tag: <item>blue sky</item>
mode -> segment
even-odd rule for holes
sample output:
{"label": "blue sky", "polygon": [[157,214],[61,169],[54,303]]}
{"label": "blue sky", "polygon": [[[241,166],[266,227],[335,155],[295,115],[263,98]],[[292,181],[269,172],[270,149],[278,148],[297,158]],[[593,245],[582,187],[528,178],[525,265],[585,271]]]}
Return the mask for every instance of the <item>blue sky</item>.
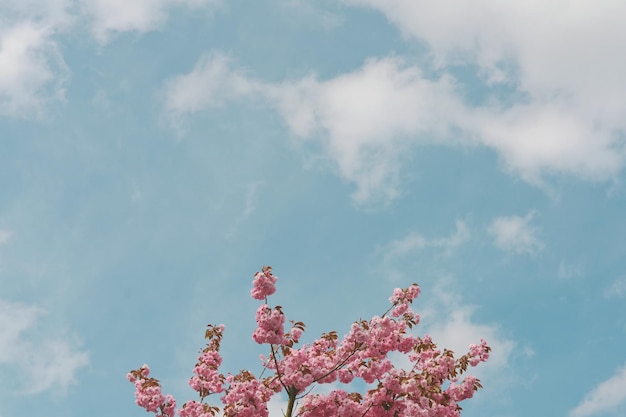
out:
{"label": "blue sky", "polygon": [[[424,318],[417,331],[460,353],[483,336],[495,350],[490,362],[476,372],[486,388],[465,405],[465,416],[521,417],[526,416],[623,416],[626,411],[626,116],[625,3],[617,0],[540,2],[383,0],[310,1],[130,0],[3,0],[0,9],[0,417],[146,416],[135,404],[125,373],[146,363],[180,403],[194,397],[186,385],[207,323],[225,323],[224,371],[258,370],[260,349],[251,339],[257,303],[248,296],[253,273],[269,263],[280,280],[274,303],[282,305],[289,318],[307,322],[306,341],[327,330],[347,331],[352,320],[383,313],[393,288],[419,282],[423,292],[415,307]],[[279,415],[280,399],[272,404],[273,416]]]}

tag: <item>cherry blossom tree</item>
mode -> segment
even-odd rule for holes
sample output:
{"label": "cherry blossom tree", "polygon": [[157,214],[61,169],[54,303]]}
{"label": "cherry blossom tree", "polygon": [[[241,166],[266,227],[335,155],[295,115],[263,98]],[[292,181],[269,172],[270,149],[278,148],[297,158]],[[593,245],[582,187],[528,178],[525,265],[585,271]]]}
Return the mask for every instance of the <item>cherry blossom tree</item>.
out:
{"label": "cherry blossom tree", "polygon": [[[209,325],[205,331],[206,346],[200,353],[188,384],[199,394],[199,400],[186,401],[178,410],[173,396],[163,394],[160,382],[151,376],[147,364],[128,373],[127,378],[135,387],[136,404],[159,417],[212,417],[222,415],[226,417],[269,417],[268,403],[274,395],[284,391],[288,401],[283,417],[455,417],[461,414],[460,402],[470,398],[481,386],[478,379],[465,373],[469,367],[487,360],[491,349],[485,341],[470,345],[468,353],[456,359],[449,349],[439,349],[428,335],[421,337],[413,335],[412,328],[419,323],[419,315],[413,312],[411,305],[421,292],[417,283],[403,289],[397,288],[389,299],[391,305],[385,313],[372,319],[355,321],[348,333],[341,338],[332,330],[310,344],[298,345],[305,328],[304,323],[291,321],[285,330],[285,315],[281,307],[268,305],[268,297],[275,292],[277,277],[273,275],[271,267],[265,267],[254,275],[252,297],[263,302],[256,312],[257,325],[252,337],[257,343],[268,347],[267,356],[261,358],[262,372],[259,377],[246,370],[233,375],[220,373],[222,358],[219,351],[224,331],[224,325]],[[315,393],[313,389],[317,384],[333,384],[349,388],[352,381],[360,379],[367,388],[362,392],[349,392],[343,389],[335,389],[326,394]],[[401,367],[394,364],[391,353],[405,355],[410,365]],[[210,405],[208,398],[219,395],[222,406]]]}

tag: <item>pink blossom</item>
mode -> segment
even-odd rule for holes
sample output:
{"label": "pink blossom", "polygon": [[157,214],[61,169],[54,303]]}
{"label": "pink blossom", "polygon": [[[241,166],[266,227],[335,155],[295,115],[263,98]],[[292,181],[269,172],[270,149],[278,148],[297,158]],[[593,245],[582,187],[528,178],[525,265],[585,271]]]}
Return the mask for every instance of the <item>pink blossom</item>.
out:
{"label": "pink blossom", "polygon": [[266,304],[262,304],[257,310],[256,315],[257,327],[252,336],[255,341],[260,344],[266,343],[271,344],[280,344],[283,342],[284,334],[284,326],[285,318],[280,308],[269,308]]}
{"label": "pink blossom", "polygon": [[[200,353],[188,384],[200,395],[200,401],[188,401],[177,411],[175,399],[170,395],[163,395],[159,381],[150,377],[150,368],[146,365],[127,374],[127,378],[135,387],[136,404],[159,417],[175,417],[176,411],[180,417],[268,417],[267,404],[275,393],[284,391],[290,400],[287,415],[305,417],[456,417],[460,416],[459,402],[471,398],[481,386],[475,377],[465,374],[469,366],[475,366],[489,358],[490,348],[485,341],[470,345],[468,353],[456,359],[450,350],[438,348],[429,335],[419,337],[412,334],[411,329],[419,323],[419,316],[411,308],[412,301],[419,296],[420,288],[416,283],[404,289],[396,288],[389,300],[392,305],[386,314],[355,322],[341,339],[334,331],[324,334],[310,344],[297,346],[305,327],[304,323],[291,321],[292,328],[285,334],[285,316],[280,306],[270,307],[266,300],[256,311],[257,326],[251,336],[258,344],[268,344],[269,355],[261,355],[264,378],[256,377],[245,369],[238,374],[225,376],[218,372],[223,360],[219,352],[224,326],[209,325],[206,332],[207,345]],[[254,277],[252,293],[253,298],[263,300],[275,292],[276,277],[272,275],[270,267],[266,267]],[[356,379],[373,387],[362,394],[338,389],[324,395],[315,394],[310,390],[317,384],[339,383],[348,384]],[[389,356],[393,355],[405,355],[411,365],[405,369],[395,367]],[[219,393],[223,410],[204,401]],[[296,398],[300,401],[299,410],[295,410]]]}
{"label": "pink blossom", "polygon": [[278,278],[271,273],[271,267],[263,267],[262,271],[255,274],[253,282],[253,289],[251,290],[251,294],[253,298],[259,300],[263,300],[267,297],[272,294],[276,291],[275,284]]}
{"label": "pink blossom", "polygon": [[294,342],[298,342],[303,332],[302,329],[295,327],[293,327],[290,332],[292,338]]}
{"label": "pink blossom", "polygon": [[206,404],[199,403],[195,401],[189,401],[183,405],[183,408],[178,411],[180,417],[214,417],[213,413],[210,410],[209,406]]}

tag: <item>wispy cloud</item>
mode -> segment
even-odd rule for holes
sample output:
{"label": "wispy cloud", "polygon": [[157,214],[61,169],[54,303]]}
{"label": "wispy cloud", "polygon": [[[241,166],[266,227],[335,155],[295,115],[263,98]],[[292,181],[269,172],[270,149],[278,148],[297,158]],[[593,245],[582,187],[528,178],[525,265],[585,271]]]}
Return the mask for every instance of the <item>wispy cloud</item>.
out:
{"label": "wispy cloud", "polygon": [[626,275],[620,277],[615,280],[608,286],[604,290],[604,296],[607,298],[622,298],[626,297]]}
{"label": "wispy cloud", "polygon": [[542,241],[537,238],[537,229],[530,224],[534,216],[534,212],[531,212],[523,217],[517,216],[503,217],[499,217],[493,220],[488,228],[489,234],[493,237],[495,245],[502,250],[509,252],[520,254],[525,253],[530,254],[534,254],[543,249],[544,245]]}
{"label": "wispy cloud", "polygon": [[615,409],[626,402],[626,391],[624,388],[626,385],[626,365],[618,369],[612,377],[607,380],[602,382],[589,392],[580,404],[569,413],[569,417],[586,417],[609,412]]}
{"label": "wispy cloud", "polygon": [[321,3],[315,3],[305,0],[284,0],[275,3],[280,7],[287,9],[289,13],[298,17],[316,27],[321,27],[328,30],[334,29],[343,23],[344,18],[340,17],[339,15],[325,9]]}
{"label": "wispy cloud", "polygon": [[569,279],[573,278],[578,277],[583,274],[583,268],[576,264],[571,264],[564,261],[560,261],[558,269],[558,277],[561,279]]}
{"label": "wispy cloud", "polygon": [[393,241],[382,247],[380,251],[385,262],[389,262],[426,248],[437,248],[442,250],[447,253],[469,240],[470,236],[470,232],[465,222],[458,220],[456,222],[456,231],[448,237],[439,237],[428,239],[417,233],[412,233],[401,239]]}
{"label": "wispy cloud", "polygon": [[76,373],[90,362],[88,352],[79,349],[78,344],[70,338],[61,338],[59,334],[50,335],[38,326],[45,311],[35,306],[9,302],[0,300],[0,369],[2,373],[17,369],[19,388],[24,393],[35,394],[50,390],[59,390],[63,392],[76,381]]}
{"label": "wispy cloud", "polygon": [[233,224],[226,235],[229,240],[239,233],[242,224],[244,224],[254,213],[257,209],[260,198],[260,191],[265,184],[259,180],[246,185],[245,199],[244,206],[239,215],[235,217]]}
{"label": "wispy cloud", "polygon": [[0,245],[7,244],[12,237],[14,233],[8,230],[4,230],[0,229]]}

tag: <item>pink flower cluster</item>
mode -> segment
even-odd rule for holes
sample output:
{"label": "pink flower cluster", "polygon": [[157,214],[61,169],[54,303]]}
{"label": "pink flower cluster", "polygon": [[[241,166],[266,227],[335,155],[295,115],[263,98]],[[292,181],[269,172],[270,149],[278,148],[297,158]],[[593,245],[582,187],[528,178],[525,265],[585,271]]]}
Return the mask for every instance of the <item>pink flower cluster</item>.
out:
{"label": "pink flower cluster", "polygon": [[224,376],[219,374],[218,369],[222,362],[222,358],[219,353],[220,343],[224,329],[224,325],[214,326],[209,324],[205,336],[209,341],[206,348],[202,350],[197,362],[193,370],[195,375],[190,378],[189,384],[193,389],[199,393],[201,398],[203,398],[213,393],[220,393],[224,391],[223,384],[224,380]]}
{"label": "pink flower cluster", "polygon": [[217,411],[215,407],[211,407],[207,404],[200,403],[195,401],[189,401],[184,404],[182,409],[180,409],[178,413],[180,417],[214,417],[216,412]]}
{"label": "pink flower cluster", "polygon": [[255,274],[253,282],[253,289],[251,290],[251,294],[253,298],[259,300],[265,300],[268,296],[273,294],[276,290],[275,284],[278,278],[271,273],[272,269],[270,266],[262,267],[262,271]]}
{"label": "pink flower cluster", "polygon": [[281,307],[270,308],[267,304],[263,304],[257,309],[256,316],[257,327],[254,331],[252,336],[255,341],[260,344],[279,344],[283,343],[284,337],[284,327],[285,317],[280,308]]}
{"label": "pink flower cluster", "polygon": [[336,390],[327,395],[312,395],[304,397],[302,407],[303,412],[301,417],[327,417],[325,416],[360,417],[366,415],[366,407],[361,401],[360,396],[352,396],[343,390]]}
{"label": "pink flower cluster", "polygon": [[[235,376],[231,375],[227,377],[230,387],[226,395],[222,397],[222,403],[225,404],[224,411],[224,417],[268,417],[268,411],[267,404],[275,391],[262,382],[257,379],[250,373],[246,371],[242,371],[241,373]],[[277,390],[280,390],[280,386],[276,385]]]}
{"label": "pink flower cluster", "polygon": [[[389,300],[393,306],[390,314],[394,317],[399,317],[407,312],[410,308],[409,304],[420,295],[420,288],[417,284],[413,284],[405,289],[398,288],[394,289],[393,293]],[[419,322],[419,316],[415,314],[416,322]]]}
{"label": "pink flower cluster", "polygon": [[[384,315],[354,322],[346,335],[341,340],[333,330],[310,343],[297,347],[305,327],[304,323],[291,321],[293,327],[285,334],[285,316],[280,306],[269,307],[266,298],[275,292],[276,277],[272,275],[270,267],[265,267],[254,276],[252,298],[265,301],[256,311],[257,326],[252,335],[256,343],[269,345],[270,355],[261,358],[264,368],[273,374],[262,379],[245,370],[236,375],[225,376],[218,371],[222,361],[219,351],[224,326],[209,325],[205,335],[209,341],[199,357],[189,384],[200,396],[200,402],[188,401],[178,412],[180,417],[213,417],[220,414],[220,408],[203,403],[205,398],[213,394],[221,394],[223,417],[268,417],[267,404],[274,393],[284,391],[289,399],[285,417],[316,417],[458,417],[460,412],[459,402],[470,398],[482,386],[474,376],[462,376],[467,369],[487,360],[491,349],[483,339],[480,344],[471,344],[468,354],[455,358],[451,350],[437,348],[430,336],[418,337],[413,335],[410,329],[419,322],[419,316],[412,311],[411,305],[421,292],[419,286],[414,284],[404,289],[395,289],[389,300],[393,306]],[[137,404],[160,417],[174,417],[176,403],[172,397],[162,395],[159,381],[148,377],[149,367],[145,366],[129,373],[129,380],[135,384]],[[339,389],[323,395],[310,392],[316,384],[337,383],[347,384],[358,378],[373,387],[363,394]],[[407,369],[396,367],[389,357],[393,354],[401,354],[408,358],[410,365]]]}
{"label": "pink flower cluster", "polygon": [[490,349],[485,340],[481,338],[481,343],[477,345],[478,344],[471,344],[469,348],[469,353],[472,357],[470,360],[470,365],[475,366],[480,362],[484,362],[488,360],[489,356]]}
{"label": "pink flower cluster", "polygon": [[149,367],[145,364],[137,370],[127,373],[127,379],[135,385],[135,394],[136,404],[150,412],[154,412],[157,416],[172,417],[175,415],[175,409],[176,403],[174,398],[170,395],[163,395],[158,380],[152,378],[148,378],[150,371]]}
{"label": "pink flower cluster", "polygon": [[189,384],[193,389],[203,395],[207,395],[211,393],[219,393],[223,391],[222,381],[218,373],[218,369],[222,361],[220,354],[216,351],[209,350],[201,352],[203,353],[198,357],[199,361],[194,368],[193,372],[196,374],[190,379]]}

